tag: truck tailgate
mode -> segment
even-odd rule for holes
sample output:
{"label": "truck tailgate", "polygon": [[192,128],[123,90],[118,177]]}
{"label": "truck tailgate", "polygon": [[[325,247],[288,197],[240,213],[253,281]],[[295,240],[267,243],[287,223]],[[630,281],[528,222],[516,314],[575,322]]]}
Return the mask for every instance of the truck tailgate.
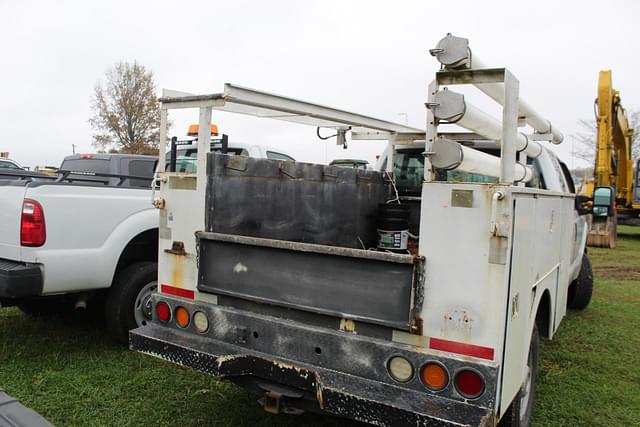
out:
{"label": "truck tailgate", "polygon": [[15,260],[21,260],[20,233],[20,226],[22,206],[26,190],[26,182],[17,182],[13,183],[5,181],[0,181],[0,258]]}
{"label": "truck tailgate", "polygon": [[203,292],[229,296],[333,316],[409,330],[411,323],[413,289],[417,282],[416,265],[421,258],[408,255],[250,237],[215,233],[199,232],[199,291]]}

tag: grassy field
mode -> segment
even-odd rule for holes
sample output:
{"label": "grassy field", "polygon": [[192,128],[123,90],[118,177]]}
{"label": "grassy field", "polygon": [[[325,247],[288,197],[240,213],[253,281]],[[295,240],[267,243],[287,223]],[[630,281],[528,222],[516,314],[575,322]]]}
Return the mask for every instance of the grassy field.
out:
{"label": "grassy field", "polygon": [[[333,418],[310,415],[299,417],[275,417],[264,413],[258,405],[240,389],[226,382],[221,382],[204,375],[128,351],[111,343],[99,319],[86,315],[39,319],[28,318],[15,309],[2,309],[0,313],[0,386],[59,426],[110,425],[149,425],[268,426],[307,425],[312,426],[357,425]],[[541,370],[533,425],[546,426],[578,425],[625,426],[640,425],[640,230],[621,226],[619,248],[615,250],[589,249],[597,277],[594,298],[589,308],[582,313],[569,313],[553,341],[542,343]]]}

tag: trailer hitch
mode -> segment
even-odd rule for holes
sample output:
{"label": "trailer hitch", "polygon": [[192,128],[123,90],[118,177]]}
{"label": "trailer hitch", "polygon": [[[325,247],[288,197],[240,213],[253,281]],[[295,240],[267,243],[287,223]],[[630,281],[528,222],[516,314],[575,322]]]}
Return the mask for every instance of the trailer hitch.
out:
{"label": "trailer hitch", "polygon": [[295,415],[301,415],[304,411],[286,404],[288,400],[302,399],[303,393],[280,385],[261,383],[257,386],[266,392],[258,401],[266,412],[276,415],[280,414]]}

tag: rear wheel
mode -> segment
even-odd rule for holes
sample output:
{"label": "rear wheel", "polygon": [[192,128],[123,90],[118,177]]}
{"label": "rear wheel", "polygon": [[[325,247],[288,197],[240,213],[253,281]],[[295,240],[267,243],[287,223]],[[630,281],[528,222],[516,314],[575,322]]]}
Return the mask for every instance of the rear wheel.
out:
{"label": "rear wheel", "polygon": [[592,296],[594,279],[591,264],[587,254],[583,254],[581,269],[578,276],[569,286],[567,300],[567,306],[569,309],[582,310],[586,308],[589,304]]}
{"label": "rear wheel", "polygon": [[107,296],[105,307],[105,318],[108,331],[116,341],[127,344],[129,330],[145,325],[151,320],[151,296],[157,289],[157,262],[140,262],[131,265],[122,270],[117,276]]}
{"label": "rear wheel", "polygon": [[538,370],[539,336],[537,325],[533,328],[530,344],[529,353],[527,361],[527,371],[525,380],[510,406],[501,419],[499,425],[505,427],[526,427],[530,426],[533,409],[533,404],[535,399]]}

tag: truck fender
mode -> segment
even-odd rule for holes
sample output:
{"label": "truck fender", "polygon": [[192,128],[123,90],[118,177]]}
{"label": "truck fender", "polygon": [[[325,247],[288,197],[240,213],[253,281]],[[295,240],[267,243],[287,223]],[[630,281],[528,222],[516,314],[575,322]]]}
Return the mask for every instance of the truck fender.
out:
{"label": "truck fender", "polygon": [[[110,235],[103,247],[105,254],[109,254],[109,260],[108,264],[110,267],[109,281],[108,286],[110,286],[118,271],[118,269],[124,267],[123,262],[123,256],[130,243],[139,238],[146,233],[157,231],[159,224],[159,216],[158,211],[154,208],[135,213],[119,224]],[[157,245],[155,256],[157,257]]]}

